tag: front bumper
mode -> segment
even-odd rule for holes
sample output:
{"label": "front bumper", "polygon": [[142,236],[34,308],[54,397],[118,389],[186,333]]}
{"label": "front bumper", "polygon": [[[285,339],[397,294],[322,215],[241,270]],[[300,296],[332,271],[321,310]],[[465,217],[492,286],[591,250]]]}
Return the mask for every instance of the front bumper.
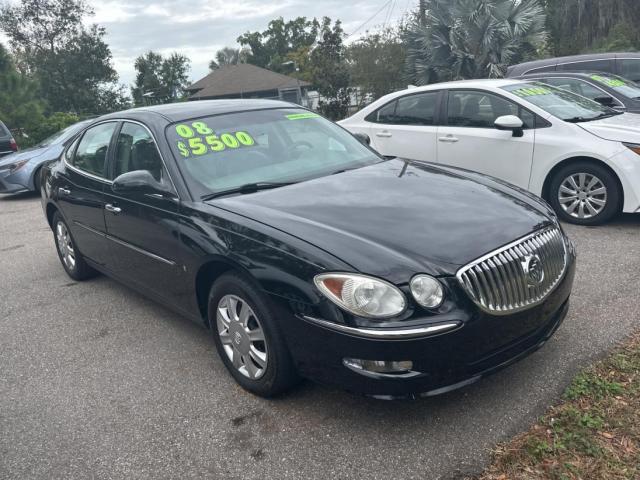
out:
{"label": "front bumper", "polygon": [[[337,386],[349,391],[384,398],[400,398],[437,395],[468,385],[521,359],[543,346],[554,333],[567,315],[575,271],[575,261],[573,257],[562,281],[543,303],[531,309],[506,316],[493,316],[482,312],[469,302],[461,301],[458,310],[448,314],[445,323],[432,316],[432,323],[425,327],[459,323],[455,328],[430,333],[418,338],[394,339],[368,337],[330,328],[305,315],[283,315],[285,335],[293,358],[301,374],[320,383]],[[344,358],[396,362],[413,361],[413,374],[395,376],[358,373],[344,365]]]}
{"label": "front bumper", "polygon": [[11,175],[8,170],[0,170],[0,194],[17,193],[23,191],[28,190],[28,187],[18,182],[22,181],[18,174]]}

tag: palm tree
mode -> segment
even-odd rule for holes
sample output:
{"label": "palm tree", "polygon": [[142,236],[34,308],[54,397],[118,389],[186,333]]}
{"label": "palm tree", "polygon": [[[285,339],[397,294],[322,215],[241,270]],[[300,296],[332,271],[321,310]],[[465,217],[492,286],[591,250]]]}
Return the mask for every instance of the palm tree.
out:
{"label": "palm tree", "polygon": [[508,66],[534,56],[538,50],[544,46],[547,38],[544,10],[538,0],[427,0],[424,24],[418,18],[408,28],[405,34],[407,46],[406,70],[409,82],[420,85],[449,80],[476,78],[498,78],[503,76]]}

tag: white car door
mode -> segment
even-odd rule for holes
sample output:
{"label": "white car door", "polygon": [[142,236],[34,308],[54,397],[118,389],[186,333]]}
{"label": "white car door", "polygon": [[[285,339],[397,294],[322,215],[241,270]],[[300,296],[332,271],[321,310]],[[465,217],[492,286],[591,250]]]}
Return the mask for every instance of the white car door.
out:
{"label": "white car door", "polygon": [[440,104],[440,91],[429,91],[420,93],[409,94],[395,99],[370,115],[367,119],[371,124],[371,146],[384,156],[405,158],[424,161],[437,162],[436,138],[438,131],[437,121]]}
{"label": "white car door", "polygon": [[[535,115],[517,104],[499,95],[480,90],[450,90],[448,94],[447,109],[444,125],[440,127],[437,137],[437,148],[438,162],[447,165],[464,168],[497,177],[528,190],[532,166],[535,140]],[[513,132],[496,129],[494,123],[497,118],[506,115],[518,115],[525,125],[522,137],[514,136]]]}

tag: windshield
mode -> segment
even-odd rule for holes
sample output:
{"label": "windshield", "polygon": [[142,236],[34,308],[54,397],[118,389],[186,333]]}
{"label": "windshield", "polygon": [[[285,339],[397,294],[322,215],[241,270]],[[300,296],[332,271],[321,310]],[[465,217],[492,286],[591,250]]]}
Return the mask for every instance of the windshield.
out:
{"label": "windshield", "polygon": [[560,119],[565,121],[576,122],[583,122],[620,114],[615,110],[604,106],[594,101],[568,91],[537,82],[528,82],[504,86],[503,89],[542,109]]}
{"label": "windshield", "polygon": [[167,138],[182,171],[195,194],[202,196],[234,190],[247,185],[271,183],[294,183],[384,161],[342,128],[316,114],[304,110],[292,108],[235,113],[209,117],[170,125],[167,129]]}
{"label": "windshield", "polygon": [[638,100],[640,97],[640,86],[632,81],[614,75],[600,74],[594,74],[589,77],[595,81],[614,90],[625,97]]}
{"label": "windshield", "polygon": [[38,145],[39,147],[43,147],[64,142],[71,137],[77,133],[82,127],[90,121],[84,121],[82,122],[76,123],[64,129],[59,131],[42,141]]}

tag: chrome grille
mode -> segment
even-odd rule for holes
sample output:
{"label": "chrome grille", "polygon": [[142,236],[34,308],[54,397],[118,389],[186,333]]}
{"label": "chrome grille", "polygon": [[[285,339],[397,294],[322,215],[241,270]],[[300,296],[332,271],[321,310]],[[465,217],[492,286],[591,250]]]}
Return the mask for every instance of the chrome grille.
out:
{"label": "chrome grille", "polygon": [[456,276],[465,290],[477,305],[486,312],[498,315],[508,314],[531,307],[540,303],[551,293],[563,277],[568,263],[567,245],[563,234],[558,227],[553,226],[534,233],[483,257],[460,269]]}

